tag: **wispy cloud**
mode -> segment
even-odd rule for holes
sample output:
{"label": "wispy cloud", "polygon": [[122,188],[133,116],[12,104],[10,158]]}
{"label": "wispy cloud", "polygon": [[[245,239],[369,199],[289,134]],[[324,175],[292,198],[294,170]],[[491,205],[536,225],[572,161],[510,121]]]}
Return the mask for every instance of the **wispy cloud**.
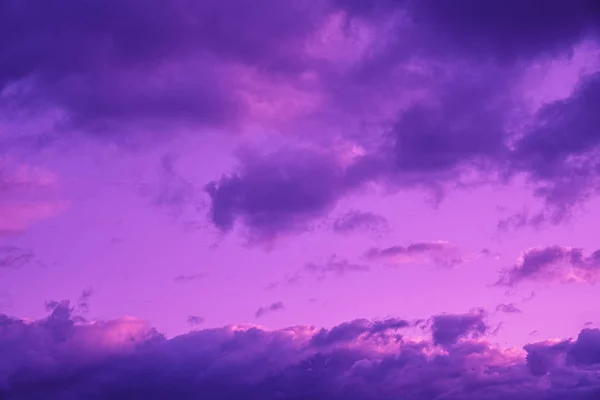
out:
{"label": "wispy cloud", "polygon": [[496,311],[506,313],[512,314],[517,313],[522,313],[522,310],[517,307],[512,303],[508,303],[510,304],[500,304],[496,307]]}
{"label": "wispy cloud", "polygon": [[316,276],[319,279],[323,279],[329,276],[341,277],[353,272],[367,272],[370,270],[370,266],[351,262],[346,259],[334,255],[326,262],[321,264],[313,263],[306,263],[304,270],[308,274]]}
{"label": "wispy cloud", "polygon": [[355,210],[350,210],[336,218],[333,224],[333,230],[334,232],[343,234],[357,232],[368,232],[381,233],[389,229],[389,224],[386,218],[380,215],[370,212]]}
{"label": "wispy cloud", "polygon": [[185,283],[204,279],[206,275],[204,274],[193,274],[191,275],[180,275],[174,278],[174,282],[179,283]]}
{"label": "wispy cloud", "polygon": [[41,264],[37,259],[36,255],[32,251],[20,248],[16,246],[0,246],[0,269],[5,268],[20,268],[31,265],[36,264]]}
{"label": "wispy cloud", "polygon": [[264,307],[259,307],[255,313],[255,317],[258,318],[270,313],[283,310],[284,308],[284,304],[280,301],[279,301]]}
{"label": "wispy cloud", "polygon": [[419,261],[432,261],[437,265],[443,267],[450,267],[465,261],[464,255],[458,248],[445,241],[437,241],[433,242],[424,242],[411,244],[407,246],[394,246],[382,248],[371,248],[364,254],[364,258],[369,261],[384,261],[393,264],[401,264]]}

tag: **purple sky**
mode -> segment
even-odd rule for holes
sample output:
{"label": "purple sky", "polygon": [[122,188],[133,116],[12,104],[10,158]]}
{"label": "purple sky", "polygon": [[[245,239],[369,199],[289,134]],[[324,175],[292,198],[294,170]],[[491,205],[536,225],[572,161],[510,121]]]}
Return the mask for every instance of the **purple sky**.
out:
{"label": "purple sky", "polygon": [[0,399],[306,399],[416,399],[600,399],[600,240],[600,4],[595,0],[450,0],[202,0],[0,0]]}

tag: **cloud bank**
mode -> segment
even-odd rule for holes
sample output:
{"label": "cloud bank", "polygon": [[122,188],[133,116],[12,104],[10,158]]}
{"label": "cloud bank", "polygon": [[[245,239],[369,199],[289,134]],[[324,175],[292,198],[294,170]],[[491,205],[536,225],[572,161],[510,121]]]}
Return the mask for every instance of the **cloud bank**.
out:
{"label": "cloud bank", "polygon": [[531,343],[522,351],[498,348],[483,339],[474,339],[471,335],[485,332],[485,323],[478,313],[434,317],[430,338],[411,339],[402,334],[410,323],[394,318],[373,321],[353,320],[329,329],[298,326],[277,330],[240,326],[198,330],[168,340],[144,322],[131,318],[100,322],[89,322],[73,316],[67,301],[57,305],[48,317],[37,321],[25,321],[2,315],[0,319],[0,392],[5,399],[70,399],[74,398],[107,399],[143,398],[150,399],[193,399],[201,397],[236,399],[259,398],[370,399],[374,398],[439,399],[592,399],[600,393],[600,330],[584,328],[576,339]]}

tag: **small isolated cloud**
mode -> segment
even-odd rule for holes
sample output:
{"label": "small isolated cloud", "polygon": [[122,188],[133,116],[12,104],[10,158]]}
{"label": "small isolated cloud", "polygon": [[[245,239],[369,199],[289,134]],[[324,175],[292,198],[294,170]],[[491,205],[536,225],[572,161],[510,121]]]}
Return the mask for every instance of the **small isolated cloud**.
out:
{"label": "small isolated cloud", "polygon": [[187,319],[187,323],[191,326],[197,326],[202,324],[205,322],[205,318],[195,315],[189,315]]}
{"label": "small isolated cloud", "polygon": [[405,246],[393,246],[385,248],[372,248],[365,253],[364,258],[370,261],[386,261],[395,264],[401,264],[418,261],[428,260],[433,261],[436,265],[444,267],[450,267],[463,262],[464,258],[459,249],[447,242],[440,241],[428,242],[416,243]]}
{"label": "small isolated cloud", "polygon": [[180,275],[174,278],[174,282],[179,283],[185,283],[199,280],[204,279],[205,275],[206,274],[193,274],[189,275]]}
{"label": "small isolated cloud", "polygon": [[352,263],[346,259],[340,258],[335,255],[333,255],[328,261],[322,264],[313,263],[309,263],[305,265],[304,271],[309,274],[317,277],[317,279],[323,279],[329,276],[341,277],[349,273],[356,272],[368,272],[371,268],[367,265]]}
{"label": "small isolated cloud", "polygon": [[280,301],[276,302],[271,304],[271,305],[263,307],[259,307],[255,313],[255,318],[259,318],[267,314],[274,312],[279,311],[284,309],[284,304]]}
{"label": "small isolated cloud", "polygon": [[526,281],[539,282],[558,282],[562,283],[581,282],[595,283],[600,276],[600,249],[586,256],[582,249],[563,246],[554,245],[545,247],[539,247],[526,250],[515,265],[504,270],[497,284],[499,285],[514,286]]}
{"label": "small isolated cloud", "polygon": [[510,314],[519,313],[523,313],[521,312],[523,311],[516,307],[513,303],[508,303],[510,304],[500,304],[496,307],[496,311]]}
{"label": "small isolated cloud", "polygon": [[386,218],[380,215],[370,212],[355,210],[350,210],[337,218],[333,224],[333,231],[341,234],[357,232],[374,232],[379,233],[389,228],[389,224]]}
{"label": "small isolated cloud", "polygon": [[462,338],[477,338],[484,335],[489,328],[485,322],[485,313],[481,311],[464,314],[445,314],[434,316],[431,322],[431,329],[433,340],[435,344],[444,347],[449,347],[455,344]]}

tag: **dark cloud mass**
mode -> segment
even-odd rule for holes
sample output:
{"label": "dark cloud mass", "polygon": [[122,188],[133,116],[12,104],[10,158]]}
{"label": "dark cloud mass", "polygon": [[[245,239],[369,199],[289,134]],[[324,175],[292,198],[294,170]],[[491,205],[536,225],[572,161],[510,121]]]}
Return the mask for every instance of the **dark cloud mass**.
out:
{"label": "dark cloud mass", "polygon": [[67,124],[90,130],[113,130],[121,125],[141,122],[170,123],[222,124],[238,115],[241,105],[224,71],[237,63],[278,73],[285,73],[301,67],[295,57],[304,37],[310,33],[320,16],[301,2],[292,1],[274,4],[270,1],[198,2],[157,0],[89,1],[63,0],[56,4],[38,0],[4,1],[0,6],[0,52],[4,61],[0,67],[0,93],[7,98],[3,103],[10,107],[58,107],[67,112]]}
{"label": "dark cloud mass", "polygon": [[489,399],[592,400],[600,394],[600,381],[597,373],[600,366],[600,330],[583,329],[576,340],[530,343],[519,353],[492,346],[489,342],[465,338],[466,331],[479,330],[480,322],[461,316],[445,316],[432,333],[434,342],[440,340],[441,330],[454,332],[443,336],[443,342],[453,344],[443,349],[428,340],[414,341],[397,334],[408,326],[407,321],[392,318],[378,321],[356,320],[341,324],[328,330],[299,326],[270,331],[255,327],[232,326],[194,331],[168,340],[145,323],[132,318],[92,323],[73,318],[68,303],[58,303],[47,319],[26,322],[0,314],[0,397],[11,400],[64,399],[188,399],[207,398],[230,399],[266,398],[357,399],[386,399],[401,398],[409,400],[443,399],[470,400]]}
{"label": "dark cloud mass", "polygon": [[[223,133],[247,129],[276,130],[322,147],[341,139],[364,148],[347,164],[340,163],[339,154],[286,149],[287,156],[266,152],[241,159],[238,169],[207,184],[211,205],[211,222],[226,231],[238,221],[254,235],[261,237],[310,229],[310,223],[330,212],[340,198],[372,181],[394,189],[419,187],[434,190],[440,198],[448,187],[475,171],[480,182],[505,181],[523,174],[550,209],[548,221],[563,220],[572,206],[594,194],[599,179],[598,150],[598,75],[584,76],[572,96],[547,104],[532,115],[526,115],[521,85],[526,68],[554,59],[567,58],[581,42],[600,43],[600,7],[596,0],[534,0],[530,1],[346,0],[292,1],[244,0],[190,2],[185,0],[61,1],[53,5],[41,0],[6,1],[0,7],[0,119],[54,115],[56,132],[98,133],[122,140],[160,130],[172,135],[183,128],[199,131],[206,128]],[[196,202],[194,188],[179,185],[168,190],[158,203]],[[335,229],[344,232],[376,220],[341,221]],[[303,104],[298,111],[286,101],[292,98]]]}
{"label": "dark cloud mass", "polygon": [[[364,70],[372,78],[369,84],[358,74],[344,84],[350,87],[359,83],[369,88],[365,92],[374,99],[377,91],[374,81],[384,81],[393,86],[392,73],[410,60],[422,65],[433,98],[415,100],[409,107],[398,107],[395,122],[382,133],[381,144],[355,162],[361,171],[352,177],[356,181],[383,181],[393,188],[422,187],[435,190],[440,196],[447,184],[459,182],[469,173],[476,172],[480,183],[492,181],[505,183],[512,177],[524,174],[549,209],[530,221],[558,222],[569,216],[570,207],[595,193],[598,180],[597,149],[598,125],[597,116],[598,100],[597,75],[585,76],[571,97],[546,104],[532,116],[533,124],[523,123],[525,105],[519,93],[519,83],[527,66],[557,57],[567,57],[583,39],[597,41],[600,33],[600,8],[595,1],[585,0],[566,3],[561,1],[505,2],[496,1],[482,2],[468,0],[449,3],[434,1],[372,1],[360,2],[339,0],[335,2],[354,23],[372,27],[396,20],[398,36],[381,36],[382,50],[373,49],[368,58],[358,60],[354,70]],[[347,194],[337,190],[330,201]],[[288,218],[300,216],[295,210],[289,209]],[[353,226],[340,221],[339,229]],[[409,15],[409,23],[399,15]],[[521,126],[520,131],[515,132],[514,126]],[[318,205],[313,211],[324,211]]]}

